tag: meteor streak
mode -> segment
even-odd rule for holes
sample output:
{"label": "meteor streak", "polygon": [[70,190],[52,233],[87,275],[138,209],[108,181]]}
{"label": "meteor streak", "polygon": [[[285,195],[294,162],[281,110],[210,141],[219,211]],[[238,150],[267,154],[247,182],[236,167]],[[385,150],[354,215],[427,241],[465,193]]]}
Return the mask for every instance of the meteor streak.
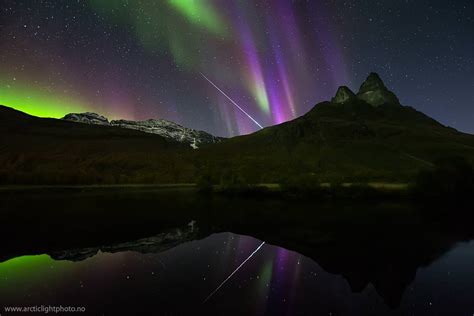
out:
{"label": "meteor streak", "polygon": [[203,304],[207,302],[225,283],[244,265],[253,255],[259,251],[261,247],[266,243],[264,242],[262,242],[240,265],[218,286],[203,302]]}
{"label": "meteor streak", "polygon": [[233,100],[223,91],[207,77],[202,73],[200,71],[201,76],[204,78],[213,86],[222,94],[234,105],[250,119],[261,129],[263,129],[263,126],[259,123]]}

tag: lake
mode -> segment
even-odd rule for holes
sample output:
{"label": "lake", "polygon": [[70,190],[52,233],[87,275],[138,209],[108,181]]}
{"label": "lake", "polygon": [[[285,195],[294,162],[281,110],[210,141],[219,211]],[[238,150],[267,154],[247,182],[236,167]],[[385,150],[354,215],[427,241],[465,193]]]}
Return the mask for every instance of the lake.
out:
{"label": "lake", "polygon": [[469,218],[450,218],[403,203],[363,203],[351,201],[325,203],[292,199],[235,198],[199,195],[189,188],[94,188],[77,188],[0,190],[0,235],[3,241],[0,253],[0,306],[65,306],[84,307],[89,315],[173,315],[196,314],[239,315],[474,315],[474,233]]}

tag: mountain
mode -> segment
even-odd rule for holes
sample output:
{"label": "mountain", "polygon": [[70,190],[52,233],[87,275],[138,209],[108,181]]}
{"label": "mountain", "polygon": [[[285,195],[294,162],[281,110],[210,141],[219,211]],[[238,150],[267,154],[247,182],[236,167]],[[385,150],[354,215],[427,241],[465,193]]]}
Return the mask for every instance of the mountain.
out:
{"label": "mountain", "polygon": [[[370,74],[356,94],[346,87],[340,87],[331,102],[321,102],[304,115],[294,120],[266,128],[253,134],[221,140],[206,133],[184,128],[174,123],[161,120],[151,120],[138,122],[121,120],[109,122],[105,117],[93,113],[70,114],[63,120],[37,118],[0,105],[0,183],[192,183],[204,177],[215,183],[242,181],[252,183],[278,183],[290,179],[306,182],[308,176],[326,182],[411,182],[422,169],[431,168],[438,159],[459,155],[474,164],[474,136],[462,133],[441,124],[411,107],[401,105],[395,94],[388,89],[377,74]],[[190,149],[203,144],[198,151]]]}
{"label": "mountain", "polygon": [[314,176],[323,181],[335,182],[344,181],[355,182],[378,181],[403,182],[411,181],[421,169],[430,168],[436,160],[449,156],[462,156],[474,163],[474,136],[462,133],[441,124],[411,107],[401,105],[395,94],[388,89],[377,74],[372,73],[361,86],[358,92],[354,93],[347,87],[340,87],[331,102],[321,102],[306,114],[292,121],[266,128],[253,134],[232,138],[203,150],[200,154],[202,173],[216,181],[225,173],[231,178],[241,178],[248,182],[267,183],[277,182],[283,179],[302,176]]}
{"label": "mountain", "polygon": [[388,104],[395,105],[401,105],[396,95],[387,88],[377,73],[371,73],[368,77],[366,81],[362,84],[357,94],[357,98],[366,102],[371,105],[376,106],[384,105]]}
{"label": "mountain", "polygon": [[[8,107],[0,106],[0,183],[45,184],[124,183],[187,182],[194,173],[185,158],[192,149],[187,145],[175,142],[161,136],[113,126],[89,124],[80,124],[69,121],[34,117]],[[97,119],[94,115],[89,117]]]}
{"label": "mountain", "polygon": [[224,138],[217,137],[205,132],[187,128],[173,122],[162,119],[151,119],[143,121],[119,120],[114,120],[110,121],[105,117],[95,113],[87,112],[85,113],[71,113],[66,115],[63,120],[71,121],[89,124],[103,125],[116,126],[122,128],[138,130],[147,133],[156,134],[168,139],[183,143],[189,144],[192,148],[196,149],[203,145],[218,143],[224,139]]}
{"label": "mountain", "polygon": [[340,104],[354,100],[356,97],[356,96],[349,88],[345,86],[340,86],[342,87],[339,87],[334,98],[332,98],[331,102]]}
{"label": "mountain", "polygon": [[84,113],[71,113],[66,115],[63,119],[64,120],[83,123],[89,124],[102,125],[111,125],[106,117],[103,116],[95,113],[90,112],[86,112]]}

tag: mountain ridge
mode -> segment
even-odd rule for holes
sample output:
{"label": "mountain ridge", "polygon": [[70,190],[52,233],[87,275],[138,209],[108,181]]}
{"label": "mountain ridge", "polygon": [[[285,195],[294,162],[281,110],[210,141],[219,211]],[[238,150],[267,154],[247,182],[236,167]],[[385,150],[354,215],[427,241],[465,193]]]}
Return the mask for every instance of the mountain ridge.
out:
{"label": "mountain ridge", "polygon": [[[333,100],[319,103],[304,115],[291,121],[265,128],[252,134],[239,136],[203,146],[197,151],[192,150],[189,143],[181,143],[158,135],[112,125],[82,124],[65,120],[43,119],[0,108],[0,182],[7,183],[173,183],[196,182],[203,178],[214,183],[241,181],[249,183],[280,183],[286,179],[298,177],[315,177],[324,182],[411,182],[421,170],[432,167],[437,160],[451,156],[460,156],[474,164],[474,135],[466,134],[445,126],[414,108],[401,105],[377,74],[371,74],[363,84],[357,94],[348,92],[347,87],[341,87]],[[104,117],[89,114],[91,120],[102,122],[109,121]],[[364,96],[368,91],[377,96],[373,98]]]}
{"label": "mountain ridge", "polygon": [[[360,90],[356,95],[346,87],[340,87],[333,100],[319,103],[304,115],[293,120],[278,125],[265,128],[252,134],[235,137],[207,149],[202,153],[206,160],[219,164],[223,168],[230,170],[251,182],[264,183],[281,181],[281,179],[303,174],[316,176],[324,181],[335,182],[344,181],[355,182],[378,181],[405,182],[413,180],[419,170],[432,166],[436,160],[448,156],[462,156],[474,163],[474,136],[443,125],[435,120],[411,107],[401,105],[396,97],[385,85],[377,74],[371,73],[361,86]],[[209,173],[216,177],[214,168],[209,167]],[[375,97],[364,95],[370,91]],[[238,152],[229,153],[238,147]]]}
{"label": "mountain ridge", "polygon": [[198,149],[200,145],[206,145],[221,142],[224,138],[214,136],[206,132],[188,128],[171,121],[163,119],[149,119],[140,121],[126,120],[122,119],[109,121],[106,117],[92,112],[86,112],[84,113],[70,113],[61,118],[64,120],[82,123],[100,125],[113,126],[128,129],[138,130],[147,133],[156,134],[168,139],[189,145],[194,149]]}

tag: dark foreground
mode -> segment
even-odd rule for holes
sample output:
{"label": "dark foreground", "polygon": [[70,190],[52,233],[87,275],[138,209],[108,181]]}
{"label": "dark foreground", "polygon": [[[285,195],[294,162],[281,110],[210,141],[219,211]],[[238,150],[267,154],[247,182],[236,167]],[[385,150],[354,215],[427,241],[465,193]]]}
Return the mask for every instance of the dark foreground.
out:
{"label": "dark foreground", "polygon": [[405,203],[355,203],[347,200],[342,203],[295,199],[289,200],[197,195],[191,188],[105,188],[9,190],[0,191],[0,307],[2,316],[6,306],[67,306],[84,307],[89,315],[180,315],[184,314],[259,315],[472,315],[474,311],[474,232],[471,226],[472,218],[454,208],[439,210],[416,207]]}

